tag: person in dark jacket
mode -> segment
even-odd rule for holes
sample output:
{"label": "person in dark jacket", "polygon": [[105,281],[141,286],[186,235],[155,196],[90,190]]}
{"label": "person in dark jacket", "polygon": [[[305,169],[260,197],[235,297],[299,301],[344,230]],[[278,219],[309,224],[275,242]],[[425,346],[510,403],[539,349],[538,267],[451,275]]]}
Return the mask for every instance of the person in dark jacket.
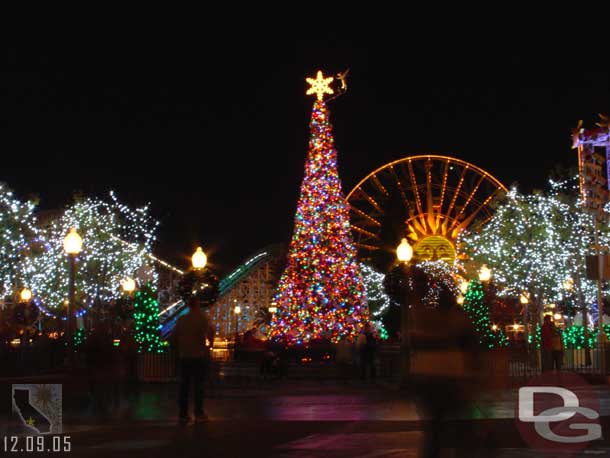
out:
{"label": "person in dark jacket", "polygon": [[194,410],[196,422],[204,422],[208,418],[203,409],[204,383],[210,360],[209,349],[205,341],[211,346],[214,339],[214,330],[210,323],[208,318],[201,309],[199,301],[195,296],[188,299],[189,312],[179,318],[171,339],[177,348],[180,374],[179,395],[179,420],[182,425],[187,424],[189,420],[188,413],[188,400],[191,383],[193,381],[194,395]]}
{"label": "person in dark jacket", "polygon": [[370,378],[373,382],[376,378],[375,361],[377,346],[377,339],[374,333],[374,329],[370,322],[367,322],[364,327],[360,336],[359,335],[358,343],[360,356],[361,374],[361,379],[366,380],[366,373],[368,368],[370,374]]}

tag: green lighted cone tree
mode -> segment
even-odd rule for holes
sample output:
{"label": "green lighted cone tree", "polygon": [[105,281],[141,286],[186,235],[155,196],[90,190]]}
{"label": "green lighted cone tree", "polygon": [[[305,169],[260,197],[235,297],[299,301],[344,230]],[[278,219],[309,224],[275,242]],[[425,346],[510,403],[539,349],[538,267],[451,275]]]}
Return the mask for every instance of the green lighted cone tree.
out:
{"label": "green lighted cone tree", "polygon": [[481,282],[477,280],[473,280],[469,284],[467,291],[464,297],[464,302],[463,306],[464,310],[472,322],[481,344],[490,348],[506,346],[508,342],[502,330],[493,331],[488,309],[484,303],[484,291]]}
{"label": "green lighted cone tree", "polygon": [[363,282],[350,229],[348,208],[343,195],[337,168],[337,152],[335,148],[328,108],[322,98],[324,93],[333,93],[329,85],[334,78],[323,78],[322,73],[318,72],[317,79],[307,78],[312,87],[308,93],[316,93],[318,98],[314,104],[310,126],[311,132],[307,162],[295,219],[294,233],[290,245],[286,269],[281,276],[276,297],[278,312],[274,315],[269,334],[271,339],[297,344],[320,338],[337,342],[342,336],[357,335],[363,322],[368,316]]}
{"label": "green lighted cone tree", "polygon": [[135,338],[138,343],[139,352],[153,353],[162,351],[162,347],[159,330],[159,307],[152,288],[149,283],[135,293],[134,312],[134,328]]}

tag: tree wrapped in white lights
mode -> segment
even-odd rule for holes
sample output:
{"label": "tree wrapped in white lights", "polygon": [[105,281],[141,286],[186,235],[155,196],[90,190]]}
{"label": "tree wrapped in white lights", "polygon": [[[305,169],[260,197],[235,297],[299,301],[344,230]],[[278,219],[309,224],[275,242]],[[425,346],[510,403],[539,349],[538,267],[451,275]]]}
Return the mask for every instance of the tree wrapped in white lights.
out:
{"label": "tree wrapped in white lights", "polygon": [[[488,265],[493,271],[494,281],[504,289],[504,293],[519,295],[525,292],[529,299],[529,311],[534,323],[538,322],[543,305],[561,300],[566,294],[565,285],[567,280],[572,281],[577,294],[581,293],[586,304],[591,304],[595,299],[595,284],[586,279],[586,255],[591,254],[595,237],[593,219],[573,196],[578,191],[567,188],[567,183],[551,183],[551,191],[546,194],[538,192],[529,195],[521,194],[513,187],[489,222],[478,232],[465,233],[460,236],[459,245],[470,259]],[[600,243],[607,246],[610,241],[609,231],[605,226],[598,234]]]}
{"label": "tree wrapped in white lights", "polygon": [[0,298],[11,295],[20,287],[30,287],[31,277],[34,271],[34,266],[31,255],[31,247],[38,234],[34,212],[35,204],[29,201],[23,202],[15,198],[11,190],[4,184],[0,183]]}
{"label": "tree wrapped in white lights", "polygon": [[63,240],[70,228],[76,228],[83,241],[82,251],[78,256],[76,264],[76,281],[77,301],[81,306],[90,307],[99,302],[106,302],[121,295],[120,286],[122,280],[127,277],[135,277],[143,274],[156,276],[151,266],[147,255],[151,250],[158,222],[154,221],[149,214],[148,206],[132,209],[119,202],[111,192],[109,201],[93,198],[77,198],[58,219],[54,220],[44,231],[44,248],[39,256],[35,259],[37,271],[32,285],[35,295],[49,308],[57,308],[63,304],[68,294],[68,263],[63,248]]}
{"label": "tree wrapped in white lights", "polygon": [[370,315],[373,321],[379,330],[383,338],[387,338],[387,332],[382,321],[385,314],[389,309],[391,303],[390,298],[386,293],[384,285],[385,274],[377,271],[368,265],[360,262],[360,269],[364,282],[365,292]]}

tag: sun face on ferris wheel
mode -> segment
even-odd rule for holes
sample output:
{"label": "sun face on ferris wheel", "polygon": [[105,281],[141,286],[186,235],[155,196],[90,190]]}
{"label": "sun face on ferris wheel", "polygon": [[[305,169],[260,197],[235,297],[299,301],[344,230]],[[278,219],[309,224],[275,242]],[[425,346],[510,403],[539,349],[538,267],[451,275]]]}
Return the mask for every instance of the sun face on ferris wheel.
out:
{"label": "sun face on ferris wheel", "polygon": [[422,260],[433,260],[442,259],[453,264],[456,256],[455,242],[460,232],[475,221],[485,221],[492,217],[492,201],[508,191],[502,183],[486,171],[465,161],[447,156],[433,155],[422,155],[402,158],[376,169],[359,182],[346,197],[350,207],[351,224],[357,246],[362,253],[384,249],[383,231],[393,207],[399,206],[404,216],[402,223],[402,235],[408,238],[414,249],[415,258]]}

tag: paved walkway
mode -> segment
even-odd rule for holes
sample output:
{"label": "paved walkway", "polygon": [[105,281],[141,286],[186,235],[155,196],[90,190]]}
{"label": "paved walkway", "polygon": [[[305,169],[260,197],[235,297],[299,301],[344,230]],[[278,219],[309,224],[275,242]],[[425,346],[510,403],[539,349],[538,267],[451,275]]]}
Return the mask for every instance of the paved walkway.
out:
{"label": "paved walkway", "polygon": [[[72,457],[198,457],[326,458],[416,457],[424,420],[418,417],[414,404],[408,395],[389,384],[356,383],[345,385],[332,382],[278,382],[272,384],[215,389],[206,400],[206,409],[211,421],[201,425],[177,426],[175,385],[148,385],[143,388],[139,401],[131,406],[124,400],[104,417],[91,410],[85,397],[64,392],[64,429],[73,441]],[[485,457],[540,457],[539,453],[526,447],[515,428],[514,411],[515,389],[482,396],[472,409],[453,422],[456,431],[477,430],[491,448],[481,455]],[[605,423],[610,417],[610,387],[603,386],[586,389],[579,395],[600,397],[605,430],[610,431]],[[610,445],[606,442],[580,456],[610,455]]]}

